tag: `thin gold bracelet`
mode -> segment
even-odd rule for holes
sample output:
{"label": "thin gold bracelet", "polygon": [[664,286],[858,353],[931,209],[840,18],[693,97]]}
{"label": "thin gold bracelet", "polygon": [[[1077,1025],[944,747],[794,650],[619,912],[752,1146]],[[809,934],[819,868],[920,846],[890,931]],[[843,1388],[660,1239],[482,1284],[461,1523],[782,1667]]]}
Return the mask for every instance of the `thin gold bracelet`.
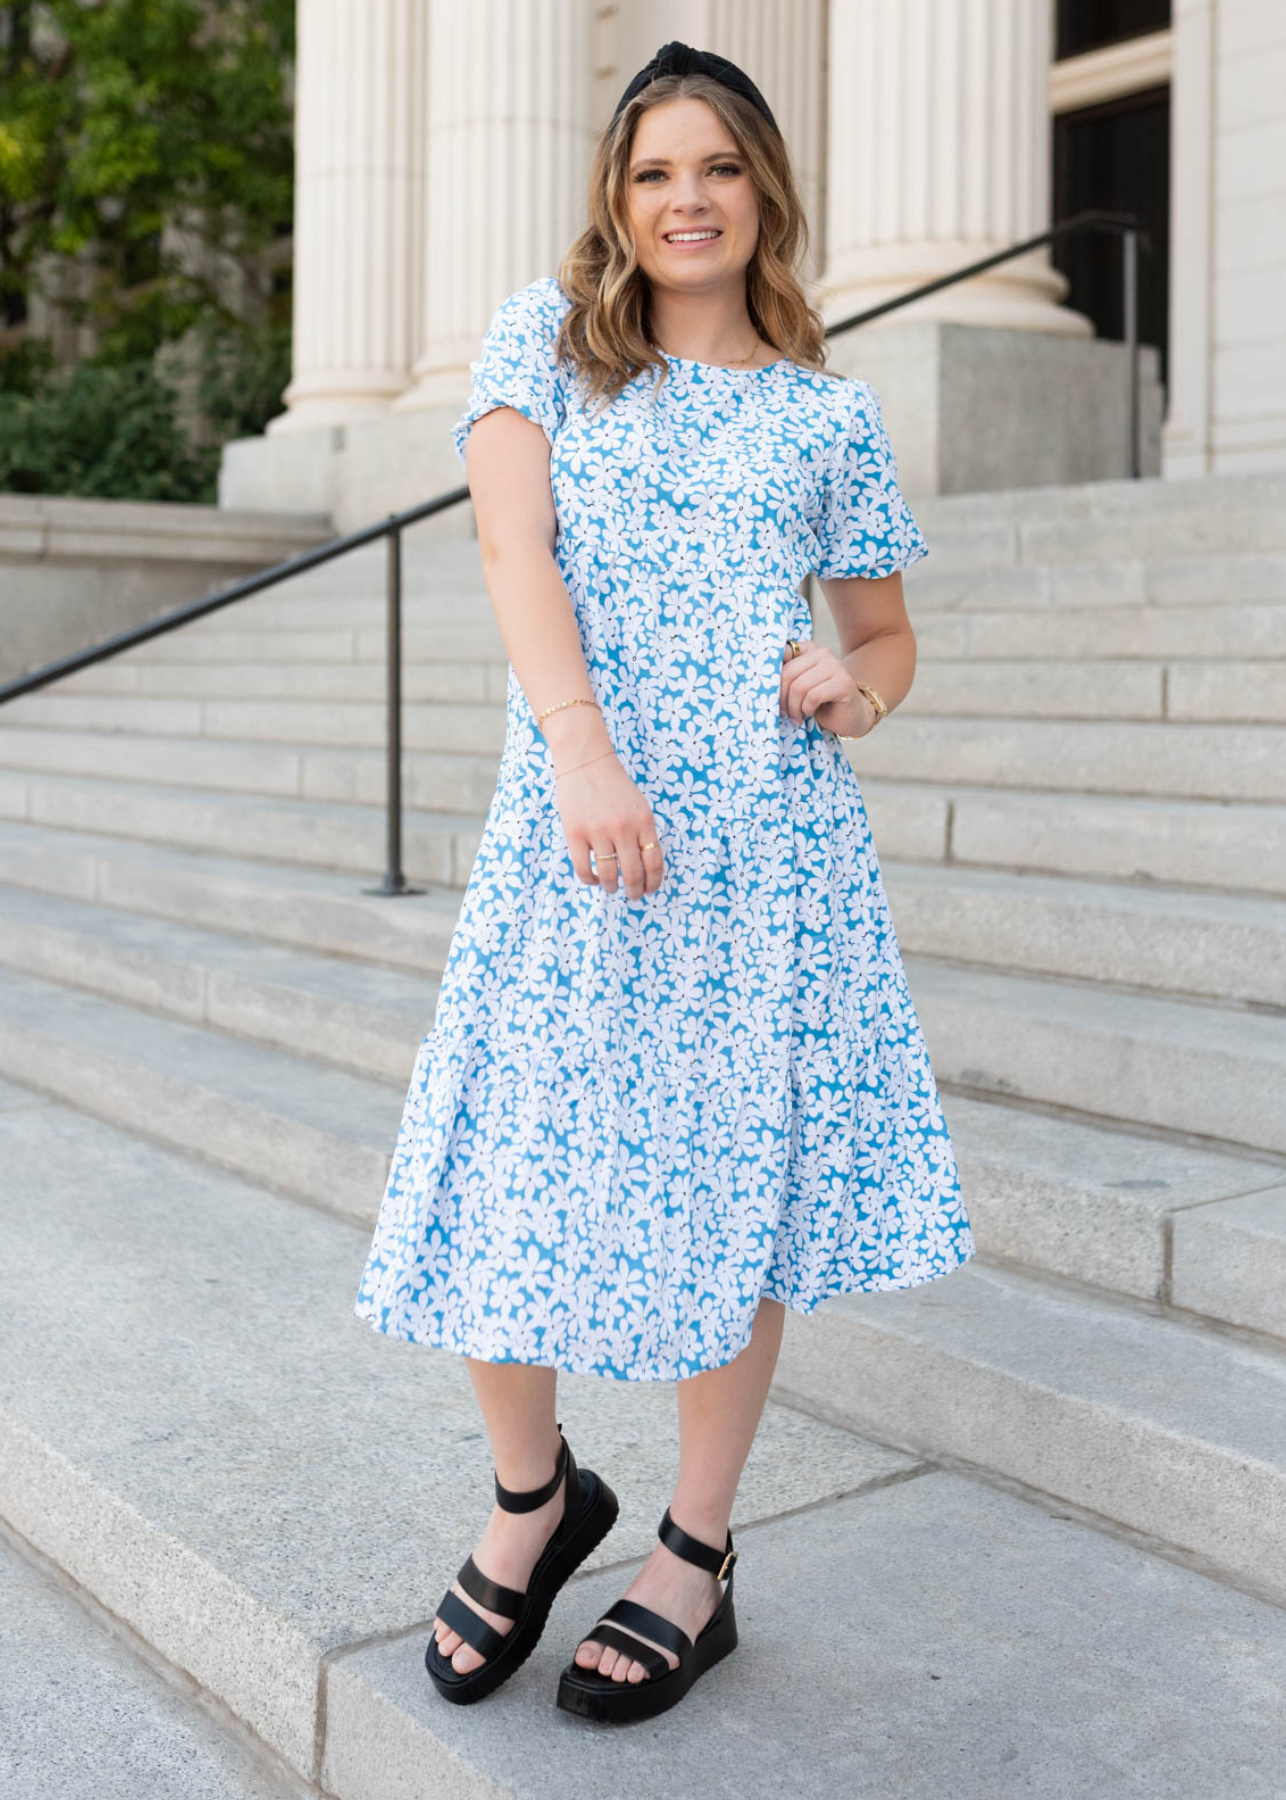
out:
{"label": "thin gold bracelet", "polygon": [[591,763],[617,753],[614,748],[606,752],[600,753],[580,764],[573,765],[568,769],[558,772],[555,776],[555,780],[561,779],[565,774],[587,766]]}
{"label": "thin gold bracelet", "polygon": [[536,715],[536,723],[538,727],[542,724],[543,720],[552,713],[570,706],[581,705],[600,706],[596,698],[577,697],[556,704],[546,708]]}

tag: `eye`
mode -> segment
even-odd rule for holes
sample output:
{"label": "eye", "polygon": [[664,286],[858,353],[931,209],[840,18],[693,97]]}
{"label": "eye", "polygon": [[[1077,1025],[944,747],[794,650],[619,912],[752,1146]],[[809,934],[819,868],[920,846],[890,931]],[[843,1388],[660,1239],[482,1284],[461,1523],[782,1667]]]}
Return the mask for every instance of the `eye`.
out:
{"label": "eye", "polygon": [[[735,163],[728,162],[713,165],[713,172],[725,171],[734,176],[739,175],[743,172],[741,165]],[[660,176],[664,174],[662,170],[654,168],[637,173],[634,178],[635,182],[641,183],[649,181],[651,176]]]}

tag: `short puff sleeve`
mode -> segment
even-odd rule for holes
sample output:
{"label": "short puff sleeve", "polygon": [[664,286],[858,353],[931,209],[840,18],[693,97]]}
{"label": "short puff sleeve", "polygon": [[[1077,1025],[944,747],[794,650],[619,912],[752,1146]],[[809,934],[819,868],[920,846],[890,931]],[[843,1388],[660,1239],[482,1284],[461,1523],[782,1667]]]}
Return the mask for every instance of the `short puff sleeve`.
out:
{"label": "short puff sleeve", "polygon": [[471,388],[465,409],[450,429],[458,458],[463,462],[467,437],[475,421],[487,412],[508,405],[541,426],[552,446],[554,432],[566,417],[558,363],[554,354],[554,339],[567,301],[554,277],[543,277],[507,296],[497,308],[483,340],[479,357],[470,364]]}
{"label": "short puff sleeve", "polygon": [[879,395],[870,383],[847,378],[849,408],[829,455],[823,479],[820,516],[813,528],[820,548],[814,571],[822,578],[866,577],[879,578],[901,570],[928,554],[928,546],[898,486],[896,458],[886,432]]}

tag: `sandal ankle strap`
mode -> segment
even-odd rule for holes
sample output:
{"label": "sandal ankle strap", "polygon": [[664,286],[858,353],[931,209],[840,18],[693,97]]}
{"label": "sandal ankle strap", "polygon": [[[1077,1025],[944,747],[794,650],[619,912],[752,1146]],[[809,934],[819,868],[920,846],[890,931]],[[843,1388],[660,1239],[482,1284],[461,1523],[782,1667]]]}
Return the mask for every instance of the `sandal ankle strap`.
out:
{"label": "sandal ankle strap", "polygon": [[733,1545],[732,1533],[729,1528],[725,1550],[721,1552],[688,1533],[675,1523],[668,1506],[658,1528],[658,1536],[674,1554],[712,1573],[719,1581],[730,1575],[737,1558]]}
{"label": "sandal ankle strap", "polygon": [[519,1513],[535,1510],[553,1498],[566,1473],[570,1451],[559,1422],[560,1449],[554,1474],[547,1483],[536,1489],[521,1491],[508,1489],[500,1483],[498,1476],[494,1478],[497,1503],[505,1511]]}

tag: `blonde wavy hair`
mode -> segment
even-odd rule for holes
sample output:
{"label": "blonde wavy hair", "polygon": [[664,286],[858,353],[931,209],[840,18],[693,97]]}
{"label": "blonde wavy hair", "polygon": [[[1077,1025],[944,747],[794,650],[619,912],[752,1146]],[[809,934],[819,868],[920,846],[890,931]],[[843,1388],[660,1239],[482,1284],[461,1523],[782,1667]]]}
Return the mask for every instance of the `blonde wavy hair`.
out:
{"label": "blonde wavy hair", "polygon": [[785,357],[818,370],[824,367],[827,342],[822,318],[809,303],[796,271],[809,246],[809,230],[784,140],[751,102],[703,73],[659,77],[633,98],[600,137],[589,175],[588,224],[563,257],[556,278],[571,302],[560,324],[554,352],[578,369],[588,398],[612,398],[649,366],[668,375],[668,366],[649,339],[650,284],[638,261],[629,216],[629,159],[637,123],[647,109],[682,95],[705,100],[729,131],[745,161],[759,199],[759,242],[746,270],[748,312],[758,332]]}

